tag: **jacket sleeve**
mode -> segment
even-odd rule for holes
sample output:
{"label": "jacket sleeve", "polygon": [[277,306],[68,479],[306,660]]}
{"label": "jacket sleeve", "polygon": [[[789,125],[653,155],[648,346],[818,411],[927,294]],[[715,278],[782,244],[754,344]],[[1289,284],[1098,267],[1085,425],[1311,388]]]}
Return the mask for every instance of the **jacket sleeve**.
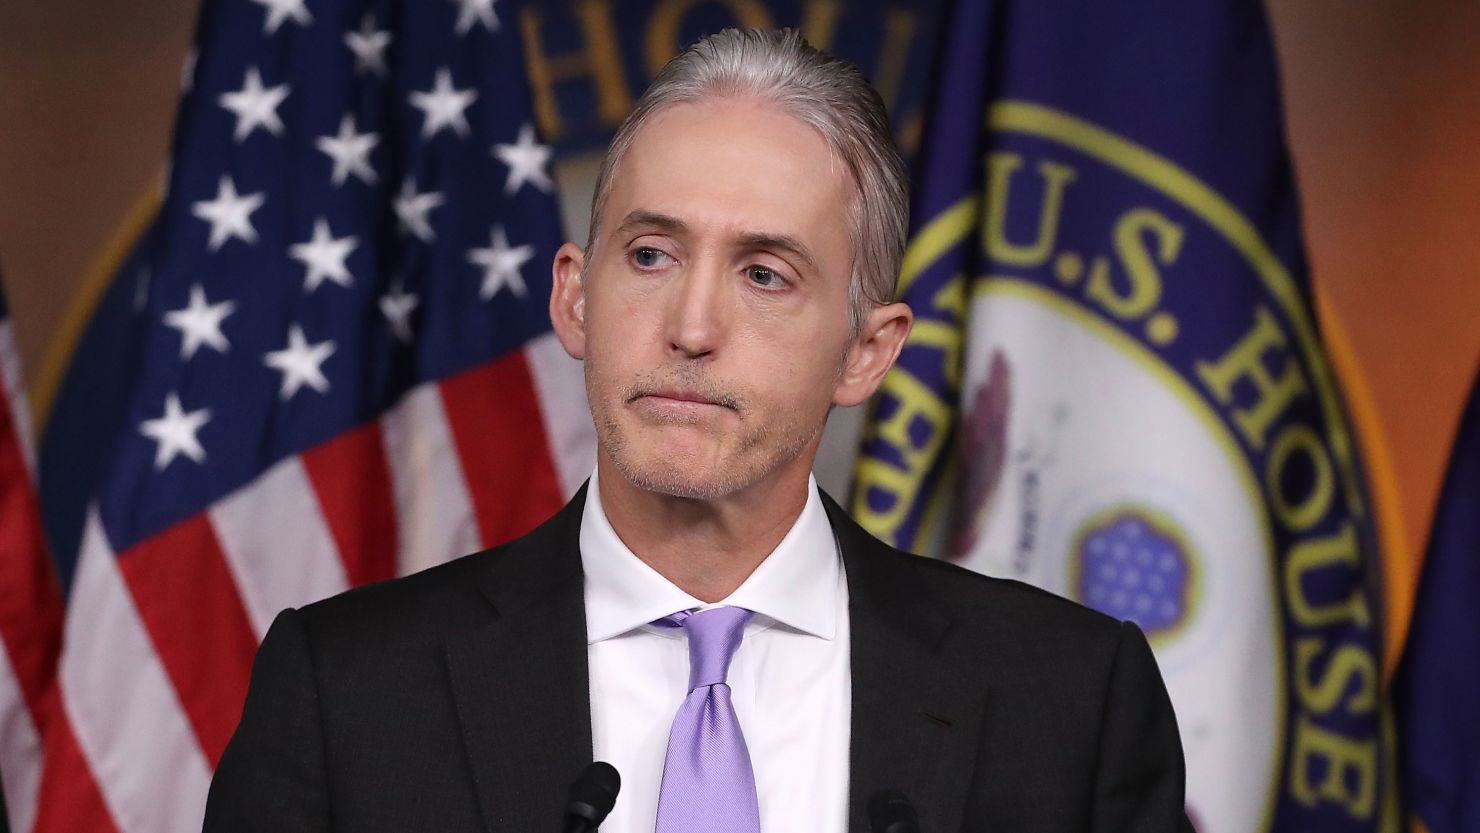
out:
{"label": "jacket sleeve", "polygon": [[289,608],[276,617],[256,655],[242,717],[217,766],[208,795],[204,823],[204,833],[326,833],[331,829],[318,691],[311,651],[300,613]]}
{"label": "jacket sleeve", "polygon": [[1096,833],[1194,833],[1185,813],[1185,765],[1175,715],[1153,655],[1145,638],[1135,624],[1123,623],[1106,693],[1096,768],[1092,830]]}

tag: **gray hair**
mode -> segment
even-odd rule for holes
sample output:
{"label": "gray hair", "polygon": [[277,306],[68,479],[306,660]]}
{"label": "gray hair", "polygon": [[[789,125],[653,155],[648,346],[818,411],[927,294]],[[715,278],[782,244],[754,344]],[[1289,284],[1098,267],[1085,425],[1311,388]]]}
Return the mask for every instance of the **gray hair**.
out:
{"label": "gray hair", "polygon": [[846,165],[858,193],[850,208],[850,234],[853,244],[853,268],[850,283],[850,318],[856,335],[871,305],[888,304],[894,297],[907,236],[908,206],[907,174],[893,140],[884,102],[855,65],[815,49],[795,30],[724,30],[694,43],[664,66],[619,128],[603,161],[596,183],[587,248],[589,253],[597,240],[599,219],[609,195],[612,176],[640,129],[665,107],[717,98],[754,96],[782,107],[787,113],[817,130],[835,155]]}

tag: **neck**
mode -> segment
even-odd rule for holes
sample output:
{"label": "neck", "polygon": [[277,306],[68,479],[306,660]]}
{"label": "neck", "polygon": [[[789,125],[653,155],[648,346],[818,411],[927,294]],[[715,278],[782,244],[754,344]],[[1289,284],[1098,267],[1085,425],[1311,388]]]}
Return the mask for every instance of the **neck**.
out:
{"label": "neck", "polygon": [[712,500],[684,498],[643,490],[630,482],[606,459],[598,469],[596,486],[606,518],[621,541],[641,560],[684,592],[706,603],[718,602],[733,593],[778,545],[797,520],[808,498],[809,461],[804,454],[799,460],[739,492]]}

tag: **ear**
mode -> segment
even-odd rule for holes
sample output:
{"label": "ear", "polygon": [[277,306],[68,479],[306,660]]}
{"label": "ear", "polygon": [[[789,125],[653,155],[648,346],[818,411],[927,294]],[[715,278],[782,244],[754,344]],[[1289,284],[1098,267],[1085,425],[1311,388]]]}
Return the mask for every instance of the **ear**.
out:
{"label": "ear", "polygon": [[911,309],[903,302],[875,307],[868,315],[855,341],[849,348],[844,369],[834,393],[833,403],[847,408],[860,404],[872,396],[899,355],[912,326],[913,317]]}
{"label": "ear", "polygon": [[585,253],[580,247],[568,241],[558,250],[552,266],[553,280],[549,308],[550,317],[556,334],[567,353],[578,361],[585,358],[586,339],[584,320],[584,297],[583,274],[585,263]]}

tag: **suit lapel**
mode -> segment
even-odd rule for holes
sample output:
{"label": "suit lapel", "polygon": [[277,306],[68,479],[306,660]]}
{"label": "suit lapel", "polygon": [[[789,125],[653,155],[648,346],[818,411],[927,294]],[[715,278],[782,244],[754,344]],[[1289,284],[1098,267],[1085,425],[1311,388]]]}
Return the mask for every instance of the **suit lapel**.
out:
{"label": "suit lapel", "polygon": [[921,830],[959,831],[976,761],[986,696],[981,684],[947,664],[938,653],[952,626],[948,608],[926,585],[911,562],[878,541],[851,520],[830,498],[824,500],[843,555],[850,597],[852,688],[849,831],[869,831],[866,806],[874,791],[891,788],[901,790],[918,809]]}
{"label": "suit lapel", "polygon": [[[588,667],[579,532],[585,492],[583,488],[561,512],[533,533],[496,555],[478,582],[491,607],[488,624],[450,639],[446,648],[452,692],[477,793],[488,833],[520,833],[559,824],[569,783],[592,758]],[[850,597],[852,689],[849,831],[868,831],[867,800],[877,789],[898,788],[915,804],[924,830],[959,830],[977,757],[986,693],[978,682],[949,666],[937,653],[952,627],[949,612],[907,561],[859,527],[825,494],[824,502],[843,554]]]}
{"label": "suit lapel", "polygon": [[523,833],[530,830],[554,829],[561,819],[569,783],[592,758],[587,652],[582,575],[579,551],[579,528],[585,492],[583,488],[560,513],[527,537],[508,546],[479,577],[480,589],[492,605],[488,624],[449,640],[446,649],[452,692],[485,825],[489,833]]}

